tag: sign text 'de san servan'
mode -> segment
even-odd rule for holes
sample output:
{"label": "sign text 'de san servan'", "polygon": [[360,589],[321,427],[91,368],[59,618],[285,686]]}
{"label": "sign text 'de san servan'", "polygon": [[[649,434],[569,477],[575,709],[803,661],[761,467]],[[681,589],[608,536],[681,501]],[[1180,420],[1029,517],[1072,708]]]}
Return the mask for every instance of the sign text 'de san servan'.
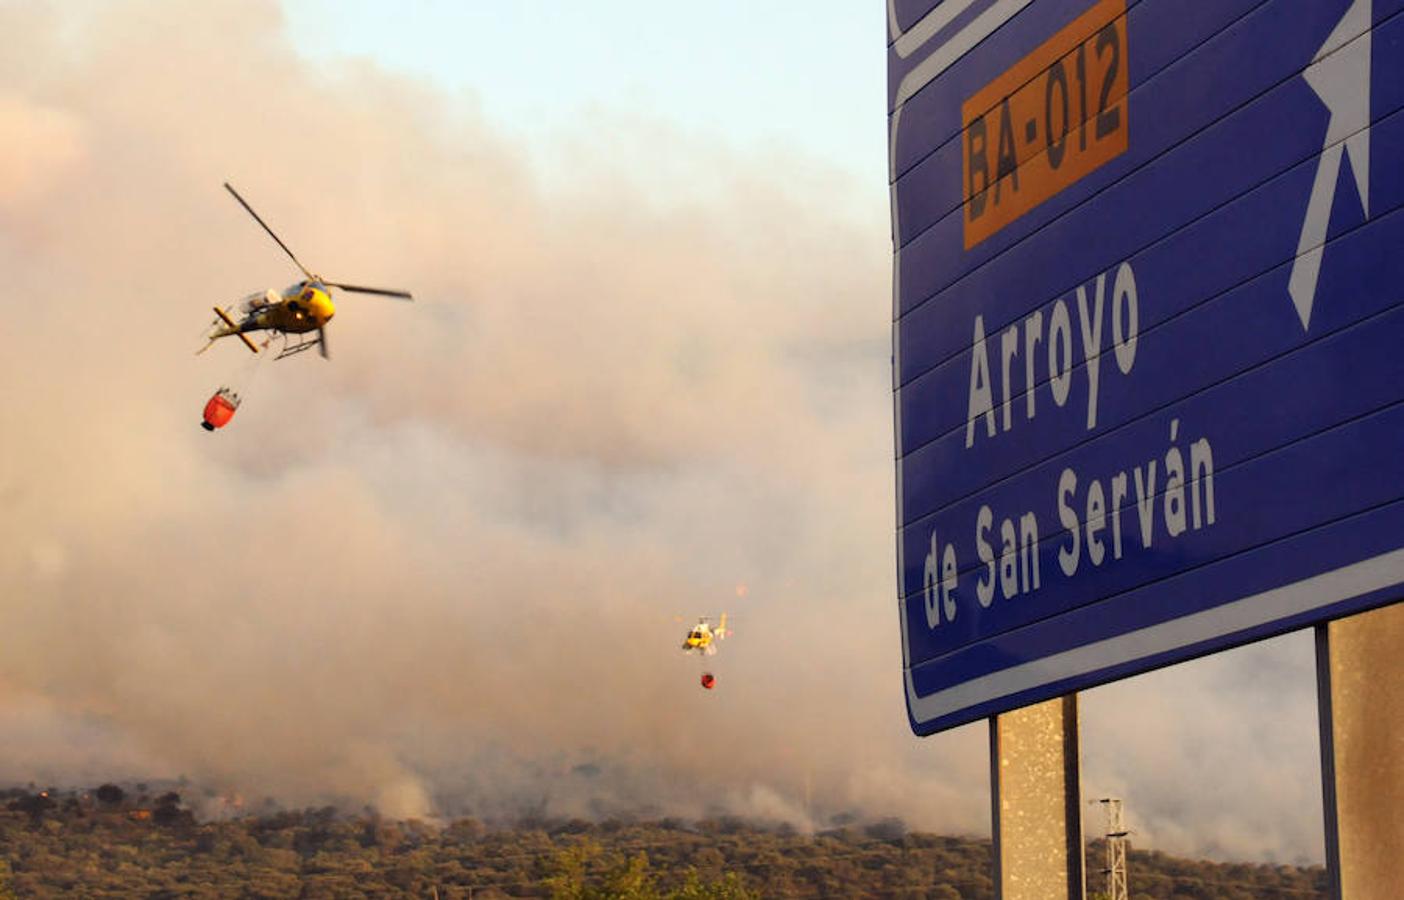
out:
{"label": "sign text 'de san servan'", "polygon": [[[980,609],[989,608],[998,595],[1007,600],[1039,591],[1045,581],[1039,540],[1057,540],[1057,569],[1068,579],[1087,567],[1097,568],[1120,560],[1137,548],[1148,551],[1155,545],[1216,524],[1219,518],[1215,495],[1213,446],[1208,436],[1185,437],[1179,418],[1169,420],[1167,447],[1147,459],[1135,459],[1114,472],[1086,473],[1066,465],[1048,488],[1054,492],[1058,523],[1051,529],[1031,510],[1001,516],[988,504],[980,505],[970,533],[978,566],[962,569],[958,539],[931,529],[921,588],[929,628],[956,619],[965,597],[973,596]],[[981,315],[974,320],[965,437],[965,450],[973,452],[1040,415],[1079,415],[1089,433],[1097,429],[1099,390],[1106,360],[1109,377],[1130,377],[1134,371],[1139,340],[1141,294],[1131,263],[1124,262],[1055,302],[1047,316],[1040,308],[996,335],[987,337]],[[973,590],[961,582],[974,578]]]}

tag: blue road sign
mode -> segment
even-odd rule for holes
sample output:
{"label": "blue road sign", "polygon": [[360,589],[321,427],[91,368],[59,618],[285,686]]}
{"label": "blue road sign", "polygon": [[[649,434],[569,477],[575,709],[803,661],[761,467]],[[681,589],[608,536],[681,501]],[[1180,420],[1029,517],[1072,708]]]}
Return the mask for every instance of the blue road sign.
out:
{"label": "blue road sign", "polygon": [[899,602],[909,720],[920,734],[1399,599],[1404,571],[1404,0],[889,0],[889,109],[894,255],[894,407],[896,420]]}

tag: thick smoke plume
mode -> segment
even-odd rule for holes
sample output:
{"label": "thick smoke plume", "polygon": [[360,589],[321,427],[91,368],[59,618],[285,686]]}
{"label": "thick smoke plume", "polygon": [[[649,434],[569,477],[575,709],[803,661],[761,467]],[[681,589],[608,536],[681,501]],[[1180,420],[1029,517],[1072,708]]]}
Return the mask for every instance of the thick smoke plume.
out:
{"label": "thick smoke plume", "polygon": [[[542,155],[495,135],[472,101],[355,61],[328,69],[300,59],[273,2],[125,0],[105,4],[0,4],[0,265],[6,338],[0,376],[0,780],[58,782],[186,775],[197,783],[290,803],[370,804],[393,816],[740,814],[810,826],[845,811],[949,832],[987,828],[985,732],[978,726],[922,743],[909,736],[902,707],[894,594],[886,192],[796,156],[735,153],[625,115],[610,115]],[[331,278],[414,289],[415,305],[342,294],[330,338],[333,357],[257,363],[233,341],[193,357],[210,306],[293,280],[292,266],[219,187],[232,180],[309,265]],[[1182,850],[1311,856],[1310,829],[1278,829],[1265,841],[1236,841],[1235,820],[1201,841],[1205,812],[1147,796],[1143,827]],[[1136,730],[1088,727],[1109,749],[1090,752],[1092,773],[1133,798],[1138,777],[1158,784],[1197,767]],[[697,664],[676,651],[685,618],[728,610],[736,633],[715,662],[719,690],[700,691]],[[212,436],[196,427],[203,400],[223,382],[246,395],[232,426]],[[1313,815],[1314,771],[1296,791],[1254,798],[1264,819]],[[1174,703],[1158,711],[1132,698],[1142,720],[1187,725],[1200,717]],[[1221,700],[1224,721],[1259,697]]]}

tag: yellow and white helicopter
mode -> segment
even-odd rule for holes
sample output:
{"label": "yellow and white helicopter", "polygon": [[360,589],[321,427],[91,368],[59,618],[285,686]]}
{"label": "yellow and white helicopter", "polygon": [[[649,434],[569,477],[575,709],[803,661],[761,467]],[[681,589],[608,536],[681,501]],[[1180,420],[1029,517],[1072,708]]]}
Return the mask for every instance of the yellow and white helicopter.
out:
{"label": "yellow and white helicopter", "polygon": [[710,617],[700,617],[696,624],[692,626],[684,640],[681,649],[685,652],[708,656],[716,655],[718,648],[717,643],[732,633],[727,627],[727,613],[722,613],[717,627],[713,629]]}
{"label": "yellow and white helicopter", "polygon": [[[710,617],[700,617],[689,630],[680,648],[687,654],[696,654],[700,659],[716,655],[718,648],[718,642],[731,635],[731,630],[727,628],[727,615],[723,612],[716,627],[712,626]],[[700,675],[700,685],[707,690],[714,690],[716,683],[716,677],[713,672],[707,671],[705,662],[704,668]]]}
{"label": "yellow and white helicopter", "polygon": [[[284,243],[229,183],[223,186],[271,237],[303,273],[305,278],[280,292],[272,290],[244,298],[236,309],[238,320],[220,306],[213,307],[218,319],[208,336],[208,343],[199,352],[203,352],[219,338],[236,336],[256,355],[260,348],[249,338],[249,334],[262,331],[270,333],[263,345],[265,349],[274,335],[282,335],[285,343],[276,360],[317,346],[324,359],[328,357],[326,325],[337,311],[331,297],[331,288],[351,292],[380,295],[405,300],[414,299],[408,291],[360,286],[329,281],[309,271]],[[288,335],[300,335],[296,343],[288,343]],[[304,339],[300,336],[316,331],[316,338]]]}

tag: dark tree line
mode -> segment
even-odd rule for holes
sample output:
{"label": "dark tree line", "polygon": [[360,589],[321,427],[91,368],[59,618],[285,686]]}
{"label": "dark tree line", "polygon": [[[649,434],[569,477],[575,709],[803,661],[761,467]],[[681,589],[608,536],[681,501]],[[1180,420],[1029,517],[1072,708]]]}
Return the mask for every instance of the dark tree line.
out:
{"label": "dark tree line", "polygon": [[[764,827],[729,818],[699,822],[535,819],[509,827],[491,827],[470,817],[443,824],[388,820],[367,812],[348,816],[332,808],[269,812],[221,821],[197,821],[178,794],[105,785],[91,791],[13,790],[0,792],[0,900],[13,896],[276,897],[555,897],[573,900],[620,897],[636,900],[739,900],[751,897],[940,898],[944,900],[979,900],[993,897],[988,841],[909,832],[892,820],[804,836],[787,827]],[[1129,861],[1132,900],[1295,900],[1326,896],[1321,868],[1200,862],[1133,849]],[[1089,847],[1089,897],[1101,886],[1095,861],[1102,858],[1100,845]]]}

